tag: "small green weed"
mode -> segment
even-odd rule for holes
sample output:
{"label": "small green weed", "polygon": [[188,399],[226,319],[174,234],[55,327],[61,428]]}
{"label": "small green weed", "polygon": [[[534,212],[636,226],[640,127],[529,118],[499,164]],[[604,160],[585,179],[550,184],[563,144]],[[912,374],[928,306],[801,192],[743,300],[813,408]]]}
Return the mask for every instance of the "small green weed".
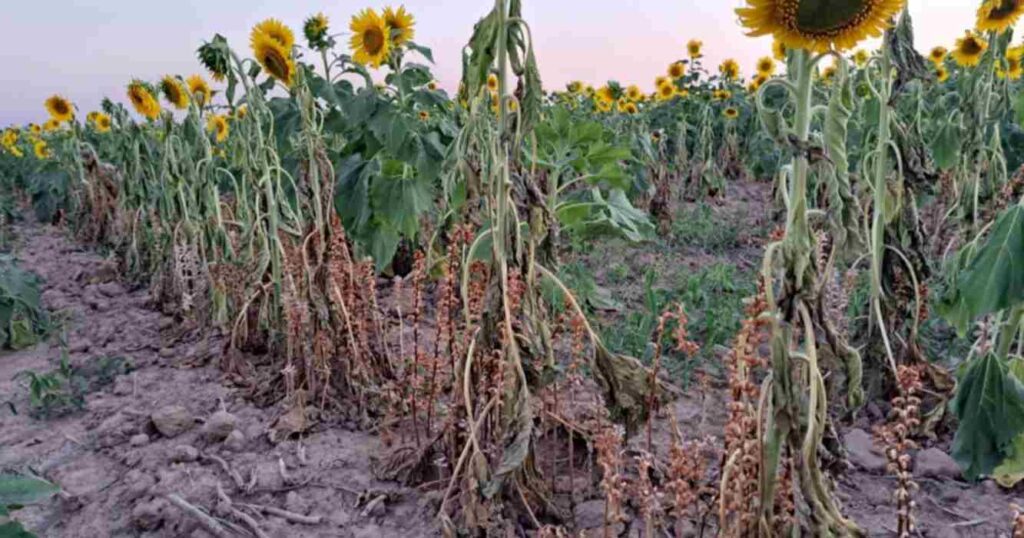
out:
{"label": "small green weed", "polygon": [[709,205],[703,203],[691,210],[677,216],[672,225],[672,233],[676,243],[697,245],[706,250],[716,252],[739,246],[739,230],[735,223],[716,219],[714,213]]}

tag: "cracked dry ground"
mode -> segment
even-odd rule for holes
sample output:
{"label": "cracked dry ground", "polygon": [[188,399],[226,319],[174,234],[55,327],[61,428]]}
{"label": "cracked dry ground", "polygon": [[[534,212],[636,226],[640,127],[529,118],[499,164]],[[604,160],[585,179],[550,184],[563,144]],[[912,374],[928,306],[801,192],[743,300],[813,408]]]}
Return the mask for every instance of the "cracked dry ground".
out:
{"label": "cracked dry ground", "polygon": [[[22,370],[51,371],[59,365],[61,350],[56,335],[35,348],[0,355],[0,401],[12,401],[16,416],[6,404],[0,414],[0,470],[38,473],[63,487],[63,493],[46,503],[17,511],[17,518],[38,536],[95,538],[111,536],[183,537],[213,536],[195,517],[167,499],[172,495],[216,518],[231,536],[252,535],[233,509],[248,515],[268,537],[333,537],[420,536],[437,534],[432,511],[415,491],[376,481],[369,468],[370,455],[379,449],[377,437],[338,426],[315,428],[302,439],[271,443],[266,433],[283,409],[255,407],[227,384],[216,365],[223,339],[185,328],[152,307],[147,289],[128,290],[118,281],[114,263],[77,244],[64,230],[30,223],[16,228],[18,264],[43,278],[44,302],[55,320],[63,320],[71,365],[81,368],[107,357],[125,357],[132,369],[86,397],[85,409],[64,417],[45,420],[29,417],[29,397],[24,381],[12,379]],[[218,495],[218,487],[232,503],[230,509]]]}

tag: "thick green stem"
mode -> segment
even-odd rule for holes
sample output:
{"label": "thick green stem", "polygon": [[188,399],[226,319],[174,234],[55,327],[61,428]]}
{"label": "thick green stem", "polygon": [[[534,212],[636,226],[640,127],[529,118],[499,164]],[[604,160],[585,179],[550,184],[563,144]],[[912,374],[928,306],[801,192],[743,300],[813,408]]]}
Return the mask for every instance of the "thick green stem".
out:
{"label": "thick green stem", "polygon": [[890,149],[891,134],[890,129],[890,108],[888,104],[891,93],[891,74],[892,68],[891,51],[884,46],[880,65],[882,85],[879,89],[878,129],[874,161],[873,196],[873,213],[871,233],[871,300],[874,305],[881,300],[882,287],[881,282],[882,260],[884,256],[885,211],[887,204],[888,153]]}

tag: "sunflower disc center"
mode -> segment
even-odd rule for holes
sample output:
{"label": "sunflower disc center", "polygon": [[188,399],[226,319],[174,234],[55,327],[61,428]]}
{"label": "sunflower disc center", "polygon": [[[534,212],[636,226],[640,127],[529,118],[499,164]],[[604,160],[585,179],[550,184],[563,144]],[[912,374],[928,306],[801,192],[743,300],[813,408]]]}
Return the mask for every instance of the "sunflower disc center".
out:
{"label": "sunflower disc center", "polygon": [[858,24],[864,16],[872,7],[876,0],[800,0],[797,7],[796,24],[799,30],[815,33],[824,33],[837,31]]}

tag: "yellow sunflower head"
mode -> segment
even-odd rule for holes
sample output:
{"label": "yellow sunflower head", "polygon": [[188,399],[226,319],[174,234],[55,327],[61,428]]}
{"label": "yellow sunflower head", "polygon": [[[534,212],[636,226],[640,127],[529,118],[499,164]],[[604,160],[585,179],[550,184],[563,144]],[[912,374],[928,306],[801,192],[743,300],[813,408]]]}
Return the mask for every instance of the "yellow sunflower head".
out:
{"label": "yellow sunflower head", "polygon": [[264,35],[272,39],[289,52],[294,45],[295,41],[293,32],[289,27],[279,20],[273,18],[269,18],[259,23],[251,29],[250,40],[251,43],[255,41],[258,34]]}
{"label": "yellow sunflower head", "polygon": [[436,91],[438,88],[438,82],[433,80],[429,82],[428,81],[427,88],[429,91]]}
{"label": "yellow sunflower head", "polygon": [[1024,72],[1024,68],[1022,68],[1022,56],[1024,56],[1024,46],[1014,47],[1008,49],[1005,58],[1006,65],[1004,69],[1003,65],[996,64],[996,72],[999,78],[1007,78],[1011,80],[1019,80]]}
{"label": "yellow sunflower head", "polygon": [[756,65],[756,71],[759,77],[760,76],[770,77],[774,72],[776,68],[775,60],[772,57],[766,56],[759,59]]}
{"label": "yellow sunflower head", "polygon": [[978,31],[993,31],[1000,34],[1013,27],[1024,13],[1024,0],[987,0],[978,8],[976,27]]}
{"label": "yellow sunflower head", "polygon": [[732,96],[732,92],[728,90],[724,89],[717,89],[712,94],[712,99],[718,101],[729,100]]}
{"label": "yellow sunflower head", "polygon": [[596,93],[596,98],[600,101],[608,103],[610,106],[615,100],[614,92],[612,88],[606,85],[598,89]]}
{"label": "yellow sunflower head", "polygon": [[690,58],[695,59],[700,58],[702,54],[703,42],[699,40],[695,39],[691,39],[687,44],[687,51]]}
{"label": "yellow sunflower head", "polygon": [[494,73],[489,73],[486,82],[486,86],[489,92],[493,93],[497,93],[499,89],[499,81],[497,75]]}
{"label": "yellow sunflower head", "polygon": [[386,7],[383,12],[383,18],[385,23],[390,30],[390,37],[393,44],[397,46],[413,40],[415,33],[415,20],[412,14],[406,11],[405,7],[400,5],[397,9]]}
{"label": "yellow sunflower head", "polygon": [[829,66],[823,69],[821,73],[821,78],[822,82],[826,85],[831,85],[837,73],[837,68],[833,65],[834,66]]}
{"label": "yellow sunflower head", "polygon": [[611,112],[612,108],[612,103],[609,101],[600,100],[600,99],[595,102],[596,109],[600,112],[605,113]]}
{"label": "yellow sunflower head", "polygon": [[583,88],[583,83],[579,81],[572,81],[567,84],[566,88],[569,93],[574,95],[580,93]]}
{"label": "yellow sunflower head", "polygon": [[773,40],[772,49],[773,56],[776,60],[785,62],[787,57],[788,48],[780,39]]}
{"label": "yellow sunflower head", "polygon": [[939,65],[935,67],[936,71],[935,72],[937,80],[941,83],[946,81],[949,77],[949,72],[947,68],[943,65]]}
{"label": "yellow sunflower head", "polygon": [[62,123],[53,118],[51,118],[45,121],[42,128],[44,132],[52,132],[57,131],[60,127]]}
{"label": "yellow sunflower head", "polygon": [[212,99],[212,90],[207,82],[200,74],[195,74],[187,78],[187,84],[189,95],[196,99],[197,104],[201,108],[211,103]]}
{"label": "yellow sunflower head", "polygon": [[891,23],[893,17],[903,9],[906,0],[745,0],[747,6],[736,10],[742,25],[749,30],[748,35],[753,36],[772,35],[789,48],[800,48],[820,53],[833,49],[848,50],[866,38],[879,36]]}
{"label": "yellow sunflower head", "polygon": [[944,47],[940,46],[935,46],[929,53],[929,59],[936,65],[941,65],[945,60],[948,54],[948,50]]}
{"label": "yellow sunflower head", "polygon": [[657,87],[656,98],[660,101],[666,101],[672,99],[676,94],[677,89],[676,89],[675,85],[670,82],[663,83]]}
{"label": "yellow sunflower head", "polygon": [[682,77],[685,73],[685,65],[681,62],[675,62],[668,67],[667,72],[668,76],[672,79],[677,79]]}
{"label": "yellow sunflower head", "polygon": [[418,114],[420,120],[425,122],[429,120],[430,116],[429,112],[425,110],[421,110]]}
{"label": "yellow sunflower head", "polygon": [[725,59],[719,67],[719,72],[724,79],[729,80],[736,80],[739,76],[739,64],[733,59]]}
{"label": "yellow sunflower head", "polygon": [[762,85],[769,80],[770,77],[759,74],[753,78],[747,88],[748,93],[754,93],[759,90]]}
{"label": "yellow sunflower head", "polygon": [[169,75],[162,78],[160,85],[161,92],[169,103],[179,110],[186,108],[189,103],[189,96],[185,89],[177,78]]}
{"label": "yellow sunflower head", "polygon": [[350,39],[350,47],[353,52],[353,60],[363,65],[370,65],[376,68],[386,61],[389,55],[391,46],[391,31],[384,19],[372,9],[367,8],[352,17],[350,24],[352,35]]}
{"label": "yellow sunflower head", "polygon": [[638,101],[642,99],[643,95],[639,87],[635,85],[630,85],[626,90],[626,98],[631,101]]}
{"label": "yellow sunflower head", "polygon": [[737,108],[732,107],[728,107],[723,110],[723,116],[729,120],[734,120],[739,117],[739,112]]}
{"label": "yellow sunflower head", "polygon": [[51,118],[61,123],[72,120],[74,113],[74,108],[71,102],[67,99],[59,95],[52,95],[43,103]]}
{"label": "yellow sunflower head", "polygon": [[100,113],[96,111],[92,111],[87,114],[86,119],[87,123],[93,123],[98,115]]}
{"label": "yellow sunflower head", "polygon": [[34,154],[37,158],[41,160],[48,159],[51,155],[51,153],[46,142],[42,140],[37,140],[33,145]]}
{"label": "yellow sunflower head", "polygon": [[225,116],[218,114],[214,114],[209,117],[207,121],[207,131],[213,134],[217,143],[223,142],[229,136],[229,127],[228,122]]}
{"label": "yellow sunflower head", "polygon": [[655,78],[654,84],[656,88],[668,82],[670,82],[669,81],[668,77],[664,76],[659,76]]}
{"label": "yellow sunflower head", "polygon": [[636,103],[632,102],[627,102],[622,108],[622,112],[629,114],[636,114],[638,111],[638,107]]}
{"label": "yellow sunflower head", "polygon": [[265,33],[253,31],[250,45],[255,58],[267,73],[273,78],[290,87],[295,73],[295,66],[290,47],[283,46],[279,41]]}
{"label": "yellow sunflower head", "polygon": [[13,129],[6,129],[0,142],[4,146],[9,147],[14,145],[17,141],[18,137],[18,133]]}
{"label": "yellow sunflower head", "polygon": [[238,107],[235,111],[235,118],[239,120],[243,119],[248,115],[247,105],[243,104]]}
{"label": "yellow sunflower head", "polygon": [[104,113],[99,112],[94,119],[93,124],[97,132],[101,133],[105,133],[110,131],[112,125],[110,116]]}
{"label": "yellow sunflower head", "polygon": [[43,128],[39,125],[34,123],[30,123],[29,125],[29,129],[32,134],[37,135],[41,133]]}
{"label": "yellow sunflower head", "polygon": [[956,63],[962,67],[972,67],[979,64],[982,57],[988,48],[988,42],[977,33],[966,32],[964,36],[956,40],[956,45],[951,55]]}
{"label": "yellow sunflower head", "polygon": [[153,94],[142,82],[135,80],[129,84],[127,93],[128,97],[136,112],[150,120],[155,120],[160,114],[161,110],[160,106]]}
{"label": "yellow sunflower head", "polygon": [[867,63],[870,58],[870,54],[864,49],[859,49],[853,56],[853,60],[855,65],[860,68],[863,68]]}
{"label": "yellow sunflower head", "polygon": [[332,42],[328,35],[329,22],[327,16],[322,13],[318,13],[310,17],[303,24],[303,32],[311,49],[324,50],[330,47]]}

